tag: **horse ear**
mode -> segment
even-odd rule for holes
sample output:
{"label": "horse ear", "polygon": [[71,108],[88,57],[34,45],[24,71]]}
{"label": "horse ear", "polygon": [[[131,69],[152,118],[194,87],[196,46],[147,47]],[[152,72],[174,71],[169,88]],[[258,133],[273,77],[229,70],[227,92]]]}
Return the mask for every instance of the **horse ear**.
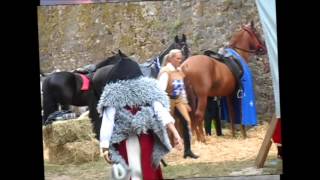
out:
{"label": "horse ear", "polygon": [[182,41],[185,42],[186,42],[186,35],[184,34],[182,34]]}
{"label": "horse ear", "polygon": [[129,57],[125,54],[119,49],[118,52],[119,56],[124,57]]}
{"label": "horse ear", "polygon": [[179,39],[178,35],[176,35],[175,38],[175,42],[178,43]]}

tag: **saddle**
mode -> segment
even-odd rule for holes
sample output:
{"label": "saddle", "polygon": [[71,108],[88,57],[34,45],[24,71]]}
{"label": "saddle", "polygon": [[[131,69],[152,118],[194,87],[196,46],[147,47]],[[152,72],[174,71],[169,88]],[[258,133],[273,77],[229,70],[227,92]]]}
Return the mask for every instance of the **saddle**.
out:
{"label": "saddle", "polygon": [[79,75],[81,76],[82,82],[81,90],[84,91],[88,91],[90,87],[90,82],[92,78],[88,77],[88,75],[80,74]]}
{"label": "saddle", "polygon": [[208,56],[215,59],[216,60],[222,63],[226,64],[233,74],[237,82],[238,88],[239,90],[243,90],[242,83],[241,84],[241,79],[243,75],[244,71],[242,66],[240,62],[235,58],[231,56],[230,57],[226,57],[223,55],[213,51],[209,50],[205,50],[204,53],[204,55]]}
{"label": "saddle", "polygon": [[88,79],[92,79],[94,74],[97,69],[96,65],[94,64],[90,64],[85,66],[84,67],[78,68],[75,70],[73,72],[85,75],[88,77],[90,78]]}
{"label": "saddle", "polygon": [[81,76],[82,82],[81,90],[84,91],[88,91],[90,87],[88,86],[90,86],[90,82],[93,78],[95,71],[97,70],[95,65],[93,64],[89,64],[91,65],[87,65],[82,68],[79,68],[73,71],[74,73],[78,73]]}

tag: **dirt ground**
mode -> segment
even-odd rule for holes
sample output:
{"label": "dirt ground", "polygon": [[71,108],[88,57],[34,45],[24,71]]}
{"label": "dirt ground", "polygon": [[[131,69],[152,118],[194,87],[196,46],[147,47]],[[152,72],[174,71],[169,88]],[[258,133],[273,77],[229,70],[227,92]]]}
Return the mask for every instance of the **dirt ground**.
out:
{"label": "dirt ground", "polygon": [[[272,143],[264,168],[259,169],[255,168],[254,163],[267,129],[268,126],[265,122],[265,124],[249,129],[247,132],[248,137],[244,140],[239,133],[237,137],[233,138],[229,129],[223,129],[224,136],[218,137],[214,134],[207,138],[207,142],[206,144],[195,142],[192,145],[193,152],[201,156],[197,159],[183,159],[183,151],[179,151],[174,149],[164,158],[168,165],[167,167],[162,167],[164,177],[169,179],[176,178],[206,177],[229,176],[254,175],[277,174],[282,174],[282,161],[276,158],[277,151],[276,146]],[[88,180],[94,179],[101,180],[110,179],[111,166],[106,164],[101,157],[98,161],[77,165],[56,165],[45,162],[45,175],[47,180]]]}

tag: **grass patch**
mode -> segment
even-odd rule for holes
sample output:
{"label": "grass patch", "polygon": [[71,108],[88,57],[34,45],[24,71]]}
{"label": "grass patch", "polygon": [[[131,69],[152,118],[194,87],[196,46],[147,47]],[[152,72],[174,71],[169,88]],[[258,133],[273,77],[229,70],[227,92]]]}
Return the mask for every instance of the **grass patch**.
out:
{"label": "grass patch", "polygon": [[[220,163],[198,163],[183,165],[169,165],[161,168],[165,179],[181,178],[202,177],[230,176],[230,173],[243,170],[247,168],[254,167],[254,163],[255,159],[251,159],[246,161],[228,161]],[[111,166],[109,165],[101,158],[99,161],[87,163],[79,165],[56,165],[45,163],[45,170],[46,180],[51,180],[55,179],[59,177],[68,177],[71,179],[92,180],[90,179],[101,180],[110,179],[111,170]],[[282,174],[282,163],[279,159],[278,161],[275,156],[270,156],[267,160],[261,174],[265,175],[276,174]]]}

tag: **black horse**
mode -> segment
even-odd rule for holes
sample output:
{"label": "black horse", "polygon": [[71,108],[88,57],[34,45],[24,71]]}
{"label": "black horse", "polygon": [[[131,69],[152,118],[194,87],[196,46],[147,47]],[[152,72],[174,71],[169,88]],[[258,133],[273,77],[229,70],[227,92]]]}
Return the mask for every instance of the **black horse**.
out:
{"label": "black horse", "polygon": [[[100,97],[99,90],[94,95],[90,87],[89,90],[85,91],[80,90],[83,82],[81,77],[79,73],[73,72],[56,72],[46,76],[42,72],[41,75],[45,77],[42,84],[43,103],[43,122],[45,122],[50,114],[54,112],[59,110],[59,104],[62,110],[69,110],[69,105],[80,106],[89,106],[91,99],[95,96]],[[184,55],[188,57],[188,52],[189,53],[185,35],[183,34],[181,39],[176,35],[172,44],[162,52],[157,57],[147,61],[146,63],[140,64],[141,69],[145,76],[153,77],[157,77],[159,70],[159,64],[161,64],[164,56],[172,49],[181,49]],[[93,77],[94,73],[99,69],[112,65],[118,62],[120,58],[119,59],[119,54],[110,57],[94,65],[92,70],[90,70],[89,75]],[[99,125],[101,120],[94,120],[96,115],[93,115],[93,123],[98,122]],[[96,86],[104,86],[105,83],[102,83]],[[90,82],[90,86],[92,86],[92,82]],[[95,133],[100,134],[96,130]],[[109,68],[105,68],[104,71]],[[126,55],[122,54],[126,57]]]}
{"label": "black horse", "polygon": [[[103,67],[96,70],[96,71],[92,79],[92,95],[93,95],[90,99],[88,104],[89,110],[89,116],[91,119],[93,126],[93,130],[96,136],[96,139],[100,140],[100,131],[102,120],[102,118],[98,113],[96,108],[101,95],[104,88],[108,80],[112,73],[113,66],[117,64],[115,63]],[[130,59],[127,55],[123,54],[119,49],[119,53],[111,57],[114,61],[119,62],[123,59]]]}
{"label": "black horse", "polygon": [[[48,75],[40,74],[45,77],[42,83],[42,93],[43,99],[42,103],[43,107],[43,116],[42,120],[44,124],[48,117],[52,113],[59,110],[59,104],[62,110],[69,110],[69,105],[80,106],[88,106],[90,98],[93,96],[90,86],[92,86],[92,83],[89,84],[89,89],[84,91],[81,89],[83,81],[80,74],[78,73],[62,71],[63,72],[56,72]],[[96,69],[109,65],[113,64],[118,61],[112,57],[111,57],[97,64],[96,65]]]}

